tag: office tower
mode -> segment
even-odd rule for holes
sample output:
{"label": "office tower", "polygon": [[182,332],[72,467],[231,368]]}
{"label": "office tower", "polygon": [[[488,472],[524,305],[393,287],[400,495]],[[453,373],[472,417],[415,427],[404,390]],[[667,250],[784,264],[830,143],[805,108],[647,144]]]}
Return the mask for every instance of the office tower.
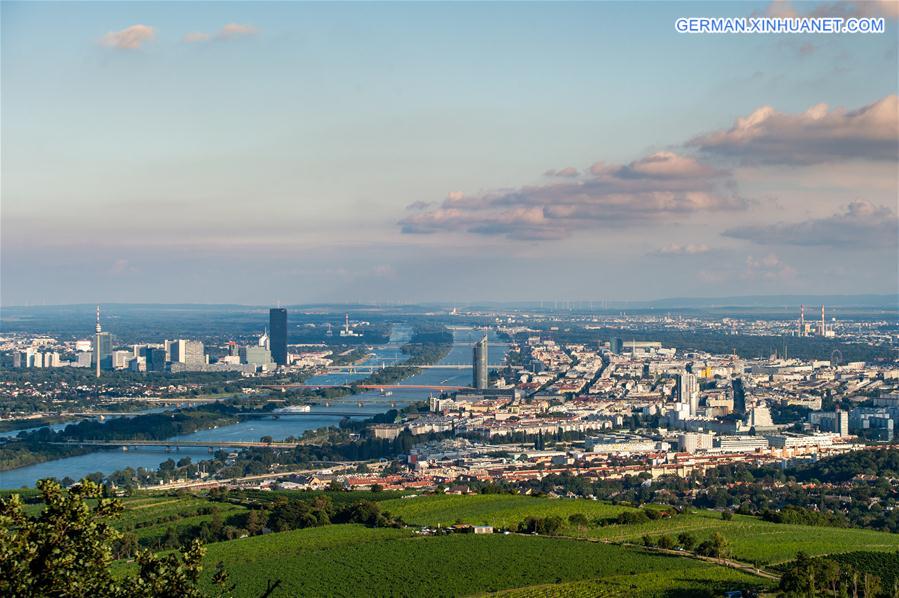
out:
{"label": "office tower", "polygon": [[279,365],[287,365],[287,310],[284,308],[272,308],[270,311],[269,330],[270,340],[270,349],[272,357],[275,363]]}
{"label": "office tower", "polygon": [[146,372],[160,372],[165,371],[166,357],[166,353],[164,349],[160,348],[152,348],[148,347],[143,351],[146,362]]}
{"label": "office tower", "polygon": [[166,341],[169,352],[169,360],[173,363],[185,363],[187,348],[186,350],[187,340],[179,339],[180,340]]}
{"label": "office tower", "polygon": [[473,387],[477,389],[488,389],[488,339],[486,334],[482,339],[475,344],[473,350]]}
{"label": "office tower", "polygon": [[185,351],[183,363],[192,366],[206,365],[207,361],[203,342],[199,341],[188,340],[185,344]]}
{"label": "office tower", "polygon": [[96,329],[93,360],[97,377],[99,378],[101,374],[101,369],[112,369],[112,343],[110,333],[102,331],[100,320],[100,309],[98,304],[96,312]]}
{"label": "office tower", "polygon": [[623,349],[623,342],[621,338],[612,338],[610,341],[610,349],[612,353],[617,354],[621,354]]}
{"label": "office tower", "polygon": [[240,362],[244,364],[265,365],[272,363],[271,353],[268,349],[262,346],[255,346],[251,345],[239,349]]}
{"label": "office tower", "polygon": [[183,339],[179,339],[174,341],[166,341],[169,348],[169,361],[173,363],[180,363],[191,366],[197,366],[206,364],[205,348],[203,342]]}
{"label": "office tower", "polygon": [[129,362],[133,357],[131,351],[118,350],[112,352],[112,363],[113,369],[123,369],[127,368]]}
{"label": "office tower", "polygon": [[690,373],[677,374],[677,398],[679,403],[689,406],[689,414],[695,416],[698,412],[699,389],[696,376]]}
{"label": "office tower", "polygon": [[745,390],[742,378],[735,378],[732,383],[733,393],[733,412],[742,415],[746,412]]}

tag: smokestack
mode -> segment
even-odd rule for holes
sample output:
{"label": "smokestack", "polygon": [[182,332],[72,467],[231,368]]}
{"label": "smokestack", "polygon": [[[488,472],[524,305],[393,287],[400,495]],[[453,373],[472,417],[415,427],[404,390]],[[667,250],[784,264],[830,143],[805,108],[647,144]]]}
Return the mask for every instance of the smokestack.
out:
{"label": "smokestack", "polygon": [[826,336],[825,312],[825,308],[823,304],[822,303],[821,310],[821,335],[822,337]]}
{"label": "smokestack", "polygon": [[805,335],[804,309],[804,303],[801,307],[800,318],[799,335],[800,337]]}

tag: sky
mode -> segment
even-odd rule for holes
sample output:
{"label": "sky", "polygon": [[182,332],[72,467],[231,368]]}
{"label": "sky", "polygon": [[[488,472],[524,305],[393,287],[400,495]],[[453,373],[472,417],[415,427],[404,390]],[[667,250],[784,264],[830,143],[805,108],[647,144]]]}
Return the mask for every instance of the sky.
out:
{"label": "sky", "polygon": [[[899,2],[878,2],[317,3],[269,2],[3,2],[0,6],[0,305],[133,302],[286,304],[332,302],[589,301],[772,294],[898,293],[897,198],[899,194],[897,22]],[[881,34],[725,35],[677,33],[677,17],[758,16],[885,16],[887,30]]]}

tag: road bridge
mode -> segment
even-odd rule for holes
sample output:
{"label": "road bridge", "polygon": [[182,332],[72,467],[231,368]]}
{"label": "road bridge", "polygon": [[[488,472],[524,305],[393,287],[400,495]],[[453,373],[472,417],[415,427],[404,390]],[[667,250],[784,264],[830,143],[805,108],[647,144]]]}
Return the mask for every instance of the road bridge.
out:
{"label": "road bridge", "polygon": [[116,447],[149,447],[156,446],[170,448],[190,447],[211,448],[262,448],[266,447],[279,448],[294,448],[303,444],[299,442],[292,442],[274,441],[270,443],[241,441],[192,441],[178,440],[129,440],[83,440],[59,442],[49,442],[43,443],[50,445],[73,446]]}
{"label": "road bridge", "polygon": [[[325,368],[328,373],[370,373],[384,369],[385,365],[381,365],[331,366]],[[409,366],[424,370],[431,369],[471,370],[473,364],[434,364],[428,365]],[[518,370],[523,366],[508,366],[504,364],[487,365],[489,369],[503,369],[507,367]],[[403,365],[401,363],[396,365]]]}
{"label": "road bridge", "polygon": [[301,389],[349,388],[354,386],[357,388],[369,390],[418,390],[447,391],[470,390],[472,387],[460,386],[432,385],[417,385],[413,384],[403,385],[383,385],[361,384],[357,385],[351,384],[284,384],[280,385],[265,385],[264,388],[276,390]]}
{"label": "road bridge", "polygon": [[285,417],[319,417],[323,416],[346,417],[372,417],[378,413],[376,412],[344,411],[318,411],[296,412],[271,412],[267,413],[251,412],[243,412],[235,414],[237,416],[263,418],[271,417],[277,419]]}

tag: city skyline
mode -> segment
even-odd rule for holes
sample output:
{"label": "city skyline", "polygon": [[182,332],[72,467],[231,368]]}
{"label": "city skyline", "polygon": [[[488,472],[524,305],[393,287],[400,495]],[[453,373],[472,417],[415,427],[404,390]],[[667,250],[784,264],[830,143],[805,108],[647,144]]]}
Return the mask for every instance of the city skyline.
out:
{"label": "city skyline", "polygon": [[[869,35],[719,36],[677,34],[674,19],[689,15],[822,14],[835,10],[830,3],[488,4],[329,5],[280,3],[180,4],[176,11],[160,3],[98,5],[12,3],[3,4],[3,191],[1,304],[170,303],[308,304],[338,302],[611,301],[743,295],[897,293],[897,101],[896,10],[890,3],[864,5],[886,21],[886,33]],[[843,14],[861,11],[858,3],[843,3]]]}

